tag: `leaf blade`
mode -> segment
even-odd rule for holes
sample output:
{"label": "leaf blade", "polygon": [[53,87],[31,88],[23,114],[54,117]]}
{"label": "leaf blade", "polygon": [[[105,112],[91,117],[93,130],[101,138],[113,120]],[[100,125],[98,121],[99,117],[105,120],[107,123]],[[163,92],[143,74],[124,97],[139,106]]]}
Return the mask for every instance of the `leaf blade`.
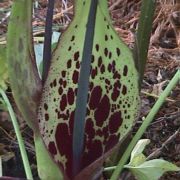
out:
{"label": "leaf blade", "polygon": [[[138,113],[139,101],[138,76],[134,63],[131,51],[127,47],[119,38],[107,16],[108,12],[107,6],[103,9],[107,0],[99,1],[96,21],[96,25],[94,37],[93,51],[91,63],[91,68],[90,83],[88,95],[88,101],[86,106],[87,110],[84,136],[85,136],[84,150],[82,154],[82,169],[87,167],[110,150],[129,132]],[[78,1],[81,6],[75,6],[76,11],[73,21],[61,38],[56,50],[53,55],[48,77],[44,87],[42,98],[39,111],[39,124],[41,133],[48,149],[53,157],[65,174],[72,176],[72,166],[73,162],[72,151],[72,137],[74,129],[74,116],[76,105],[79,76],[81,65],[88,13],[90,5],[90,1]],[[65,138],[65,143],[61,140]]]}
{"label": "leaf blade", "polygon": [[7,54],[8,70],[9,74],[10,82],[13,93],[16,103],[22,114],[27,121],[30,127],[37,131],[38,131],[38,127],[36,118],[37,104],[38,104],[41,91],[41,81],[39,77],[36,65],[32,41],[31,23],[32,19],[32,0],[24,1],[15,0],[12,9],[10,23],[9,21],[8,33]]}
{"label": "leaf blade", "polygon": [[167,161],[160,159],[156,159],[148,161],[147,161],[136,167],[131,167],[133,166],[126,165],[126,168],[129,168],[132,172],[138,179],[139,180],[148,180],[146,179],[156,180],[162,176],[165,172],[172,171],[180,171],[180,168],[173,164]]}

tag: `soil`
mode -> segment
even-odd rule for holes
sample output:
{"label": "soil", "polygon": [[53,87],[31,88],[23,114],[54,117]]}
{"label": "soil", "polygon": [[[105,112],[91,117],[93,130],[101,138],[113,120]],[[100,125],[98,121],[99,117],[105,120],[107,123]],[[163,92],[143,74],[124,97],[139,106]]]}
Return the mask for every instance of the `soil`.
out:
{"label": "soil", "polygon": [[[147,115],[162,92],[174,75],[180,66],[180,20],[176,19],[177,23],[174,23],[173,18],[174,13],[180,10],[180,2],[177,0],[158,0],[156,10],[153,26],[149,50],[148,56],[148,60],[142,86],[141,95],[141,110],[140,117],[133,130],[134,135],[138,128],[142,124],[143,120]],[[144,134],[143,138],[147,138],[151,140],[150,145],[146,148],[145,153],[147,156],[151,155],[151,158],[162,158],[171,162],[180,167],[180,87],[179,83],[174,89],[157,114],[153,121]],[[2,109],[0,112],[0,155],[3,160],[3,176],[21,177],[25,177],[17,141],[8,113]],[[130,48],[134,48],[135,32],[137,30],[140,13],[141,1],[139,0],[109,0],[110,13],[113,20],[114,26],[119,35]],[[54,26],[57,31],[61,31],[66,27],[73,17],[72,2],[69,0],[67,6],[68,7],[63,14],[61,10],[65,8],[58,0],[56,2],[54,13]],[[22,118],[19,118],[21,131],[23,135],[34,176],[38,180],[35,154],[33,143],[33,133],[26,125]],[[44,34],[44,28],[47,6],[47,0],[39,0],[39,5],[35,8],[33,22],[34,37],[42,37]],[[10,9],[12,4],[12,0],[0,0],[0,43],[5,40]],[[172,173],[166,173],[160,180],[180,180],[180,172],[174,172]],[[120,179],[125,180],[134,180],[133,176],[128,172],[124,171]],[[161,148],[157,155],[152,154]],[[6,91],[8,95],[11,96],[11,92]]]}

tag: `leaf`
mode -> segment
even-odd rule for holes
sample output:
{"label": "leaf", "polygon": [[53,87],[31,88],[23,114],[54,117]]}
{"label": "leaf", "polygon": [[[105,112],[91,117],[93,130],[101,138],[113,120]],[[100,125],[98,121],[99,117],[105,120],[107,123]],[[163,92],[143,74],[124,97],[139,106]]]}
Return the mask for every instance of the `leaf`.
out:
{"label": "leaf", "polygon": [[132,162],[135,157],[141,154],[142,154],[142,153],[144,150],[146,146],[147,145],[151,142],[150,141],[149,139],[142,139],[138,141],[138,142],[131,153],[131,158],[130,162]]}
{"label": "leaf", "polygon": [[158,180],[165,172],[172,171],[180,171],[180,168],[173,164],[167,161],[160,159],[156,159],[148,161],[147,161],[138,166],[135,167],[127,165],[125,167],[130,169],[131,172],[135,175],[138,180]]}
{"label": "leaf", "polygon": [[146,156],[142,153],[144,150],[146,146],[147,145],[151,142],[150,141],[149,139],[142,139],[138,141],[138,142],[131,153],[131,158],[129,163],[128,166],[132,166],[134,167],[138,166],[146,161]]}
{"label": "leaf", "polygon": [[8,27],[8,33],[7,53],[8,71],[9,73],[10,83],[16,103],[24,118],[32,129],[37,132],[38,130],[38,126],[36,118],[37,106],[38,105],[41,91],[41,81],[39,77],[36,65],[35,58],[32,41],[32,23],[31,25],[32,19],[32,0],[24,1],[15,0],[12,7],[11,16]]}
{"label": "leaf", "polygon": [[6,49],[5,45],[0,45],[0,87],[4,89],[5,91],[7,88],[7,84],[6,84],[8,80],[8,73],[7,69],[6,54]]}
{"label": "leaf", "polygon": [[145,155],[141,153],[142,154],[139,154],[132,159],[132,160],[128,165],[133,167],[137,167],[138,166],[146,161],[146,156]]}
{"label": "leaf", "polygon": [[59,180],[63,180],[63,175],[59,169],[57,165],[58,164],[55,164],[53,160],[49,155],[49,153],[45,147],[43,142],[41,136],[36,136],[35,134],[34,138],[35,148],[37,164],[38,174],[41,180],[54,180],[58,179]]}
{"label": "leaf", "polygon": [[180,170],[180,168],[179,168],[173,164],[161,159],[156,159],[148,161],[146,161],[146,157],[142,153],[146,146],[147,145],[151,142],[150,141],[149,139],[142,139],[141,141],[140,139],[134,148],[131,154],[131,159],[129,164],[124,166],[127,168],[136,176],[138,180],[150,180],[148,179],[155,180],[159,180],[157,179],[163,175],[163,173],[164,173],[168,171],[176,171]]}
{"label": "leaf", "polygon": [[[106,0],[100,0],[98,3],[93,44],[91,66],[91,70],[89,80],[88,98],[86,106],[86,113],[85,124],[80,124],[80,130],[84,132],[84,148],[82,153],[81,170],[94,162],[115,146],[130,130],[137,116],[139,109],[139,101],[138,74],[133,61],[132,53],[119,37],[112,26],[109,16]],[[77,94],[79,86],[79,80],[84,46],[87,23],[91,1],[87,1],[75,0],[75,16],[72,22],[66,31],[62,35],[55,51],[53,54],[48,76],[43,88],[43,93],[38,113],[39,125],[44,142],[47,148],[55,161],[68,177],[72,177],[73,171],[74,158],[72,150],[74,127],[74,117],[76,108]],[[74,148],[78,147],[78,143]],[[85,95],[87,92],[83,92]]]}

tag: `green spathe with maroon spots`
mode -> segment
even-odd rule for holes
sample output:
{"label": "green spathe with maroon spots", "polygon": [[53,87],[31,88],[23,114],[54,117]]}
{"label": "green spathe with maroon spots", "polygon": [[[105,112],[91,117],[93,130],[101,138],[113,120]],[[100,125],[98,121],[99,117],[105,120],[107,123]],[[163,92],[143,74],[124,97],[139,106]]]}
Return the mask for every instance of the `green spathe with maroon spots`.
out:
{"label": "green spathe with maroon spots", "polygon": [[[138,74],[136,70],[131,52],[119,38],[112,26],[109,18],[106,0],[102,0],[98,2],[95,29],[93,47],[92,53],[91,70],[89,81],[89,87],[86,111],[84,150],[82,154],[82,169],[92,163],[106,152],[112,148],[129,132],[138,113],[139,98],[138,81]],[[67,176],[71,177],[73,165],[72,148],[74,119],[79,77],[81,65],[88,15],[90,7],[90,1],[84,0],[77,0],[75,4],[75,16],[71,24],[61,38],[57,48],[53,55],[51,64],[48,76],[44,86],[42,97],[38,114],[39,120],[39,125],[42,136],[45,143],[54,160],[64,172]]]}

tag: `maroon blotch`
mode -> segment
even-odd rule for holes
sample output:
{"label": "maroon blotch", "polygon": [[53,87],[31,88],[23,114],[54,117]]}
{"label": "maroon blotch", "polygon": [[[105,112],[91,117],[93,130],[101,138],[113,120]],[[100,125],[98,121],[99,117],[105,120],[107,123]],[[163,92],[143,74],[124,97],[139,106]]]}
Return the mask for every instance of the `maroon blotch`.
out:
{"label": "maroon blotch", "polygon": [[46,113],[45,116],[45,120],[48,121],[49,119],[49,114]]}
{"label": "maroon blotch", "polygon": [[96,125],[100,127],[101,127],[108,117],[110,109],[110,104],[109,99],[107,95],[104,95],[104,96],[101,100],[96,111],[95,112]]}
{"label": "maroon blotch", "polygon": [[94,79],[97,74],[97,67],[94,69],[92,69],[91,74],[92,79]]}
{"label": "maroon blotch", "polygon": [[54,87],[56,87],[57,83],[56,79],[54,79],[53,84]]}
{"label": "maroon blotch", "polygon": [[68,51],[71,51],[72,47],[70,46],[69,45]]}
{"label": "maroon blotch", "polygon": [[101,73],[103,74],[105,71],[105,67],[103,63],[100,69]]}
{"label": "maroon blotch", "polygon": [[62,95],[63,91],[63,88],[61,87],[59,87],[58,91],[59,95]]}
{"label": "maroon blotch", "polygon": [[74,102],[74,92],[72,88],[71,87],[68,91],[67,95],[68,99],[69,106],[70,104],[71,106]]}
{"label": "maroon blotch", "polygon": [[102,63],[102,59],[101,55],[98,59],[98,67],[100,67]]}
{"label": "maroon blotch", "polygon": [[115,112],[115,113],[111,115],[109,123],[109,129],[111,134],[116,133],[121,125],[122,125],[122,121],[121,112]]}
{"label": "maroon blotch", "polygon": [[123,76],[127,76],[128,70],[127,64],[126,66],[125,64],[123,71]]}
{"label": "maroon blotch", "polygon": [[113,58],[112,57],[112,52],[109,52],[109,59]]}
{"label": "maroon blotch", "polygon": [[80,55],[79,52],[80,51],[78,51],[74,53],[74,60],[77,61],[78,60]]}
{"label": "maroon blotch", "polygon": [[86,121],[85,130],[86,134],[87,134],[89,139],[93,139],[95,135],[95,131],[93,122],[91,118],[88,118]]}
{"label": "maroon blotch", "polygon": [[63,87],[66,88],[67,83],[66,79],[64,82],[63,80]]}
{"label": "maroon blotch", "polygon": [[108,41],[108,37],[109,36],[105,35],[105,41]]}
{"label": "maroon blotch", "polygon": [[71,68],[72,62],[72,60],[70,58],[67,63],[67,68]]}
{"label": "maroon blotch", "polygon": [[79,69],[80,67],[80,62],[78,60],[76,63],[76,69]]}
{"label": "maroon blotch", "polygon": [[[59,123],[56,129],[55,136],[56,141],[57,145],[57,147],[61,155],[71,156],[72,150],[72,138],[69,133],[67,124],[63,123]],[[61,139],[63,140],[58,140]]]}
{"label": "maroon blotch", "polygon": [[48,108],[48,106],[45,102],[44,104],[44,108],[47,112]]}
{"label": "maroon blotch", "polygon": [[95,56],[93,55],[92,54],[92,58],[91,62],[93,63],[95,59]]}
{"label": "maroon blotch", "polygon": [[73,133],[74,119],[74,114],[75,114],[73,110],[70,115],[69,126],[71,135]]}
{"label": "maroon blotch", "polygon": [[59,80],[59,84],[62,85],[63,83],[63,79],[61,77]]}
{"label": "maroon blotch", "polygon": [[110,63],[108,66],[108,71],[111,72],[112,70],[112,65]]}
{"label": "maroon blotch", "polygon": [[61,74],[64,79],[66,75],[66,71],[62,71]]}
{"label": "maroon blotch", "polygon": [[114,135],[111,135],[108,140],[105,144],[106,144],[105,150],[106,152],[116,145],[118,143],[119,139],[119,134],[118,136]]}
{"label": "maroon blotch", "polygon": [[103,151],[101,141],[97,140],[93,141],[91,141],[87,142],[87,146],[89,147],[88,151],[89,149],[88,153],[83,155],[83,166],[87,166],[88,165],[94,161],[99,157],[102,155]]}
{"label": "maroon blotch", "polygon": [[76,84],[78,83],[78,80],[79,72],[75,70],[73,74],[72,80],[73,78],[73,83]]}
{"label": "maroon blotch", "polygon": [[104,54],[107,58],[108,54],[108,49],[106,47],[104,50]]}
{"label": "maroon blotch", "polygon": [[97,53],[99,50],[99,44],[95,44],[97,45],[95,46]]}
{"label": "maroon blotch", "polygon": [[123,84],[122,90],[122,94],[125,95],[127,94],[127,87],[124,85]]}
{"label": "maroon blotch", "polygon": [[48,148],[49,152],[53,155],[56,155],[57,154],[57,150],[54,142],[52,141],[51,141],[48,146]]}
{"label": "maroon blotch", "polygon": [[95,86],[97,87],[94,87],[91,94],[90,99],[89,105],[90,109],[94,109],[93,110],[97,108],[99,104],[102,94],[102,90],[100,86]]}
{"label": "maroon blotch", "polygon": [[67,99],[65,94],[64,93],[60,102],[60,107],[61,111],[64,111],[67,105]]}
{"label": "maroon blotch", "polygon": [[73,35],[71,39],[71,42],[75,40],[75,36]]}
{"label": "maroon blotch", "polygon": [[121,52],[119,48],[116,48],[117,55],[120,56]]}

